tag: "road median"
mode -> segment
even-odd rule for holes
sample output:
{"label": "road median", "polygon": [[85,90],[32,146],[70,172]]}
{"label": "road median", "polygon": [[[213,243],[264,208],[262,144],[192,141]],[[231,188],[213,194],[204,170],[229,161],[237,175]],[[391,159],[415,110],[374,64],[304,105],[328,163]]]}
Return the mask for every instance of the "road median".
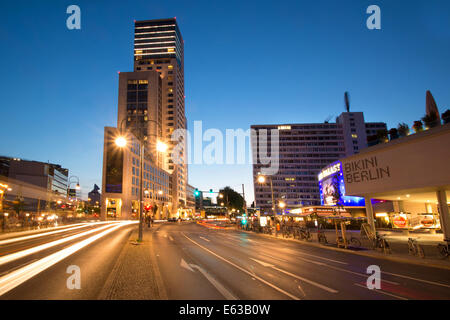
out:
{"label": "road median", "polygon": [[135,240],[138,238],[138,226],[130,234],[128,241],[124,246],[101,292],[98,297],[99,300],[166,300],[167,298],[162,280],[154,254],[152,239],[152,235],[159,227],[159,225],[149,229],[144,225],[143,241],[139,243]]}

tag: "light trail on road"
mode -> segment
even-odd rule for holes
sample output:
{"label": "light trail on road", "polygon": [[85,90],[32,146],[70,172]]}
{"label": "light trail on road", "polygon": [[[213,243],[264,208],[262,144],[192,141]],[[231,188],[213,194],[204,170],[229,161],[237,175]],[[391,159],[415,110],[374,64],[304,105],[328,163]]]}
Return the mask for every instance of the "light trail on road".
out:
{"label": "light trail on road", "polygon": [[[99,222],[83,223],[65,226],[56,227],[51,229],[56,231],[47,231],[49,232],[44,231],[40,233],[27,236],[18,237],[4,240],[0,240],[0,245],[10,244],[11,243],[28,240],[46,236],[64,232],[77,229],[84,228],[90,226],[99,224],[112,223],[114,223],[110,221],[106,221],[108,222]],[[59,230],[54,230],[56,229],[61,229]]]}
{"label": "light trail on road", "polygon": [[102,232],[79,242],[71,246],[50,255],[35,262],[33,262],[0,278],[0,296],[6,293],[32,278],[41,272],[56,264],[64,259],[80,250],[99,239],[111,233],[124,226],[137,223],[137,221],[125,221],[117,224]]}
{"label": "light trail on road", "polygon": [[13,261],[27,256],[53,247],[62,244],[93,233],[103,230],[112,226],[116,225],[117,223],[111,224],[80,233],[64,238],[57,240],[24,250],[10,254],[0,257],[0,266]]}

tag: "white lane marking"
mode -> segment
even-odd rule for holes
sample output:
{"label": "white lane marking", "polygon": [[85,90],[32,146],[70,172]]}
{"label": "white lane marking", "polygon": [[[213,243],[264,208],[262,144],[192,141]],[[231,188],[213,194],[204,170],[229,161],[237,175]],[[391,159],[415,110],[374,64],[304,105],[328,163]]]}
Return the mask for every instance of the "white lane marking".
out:
{"label": "white lane marking", "polygon": [[63,226],[52,228],[55,229],[61,229],[59,230],[44,232],[32,235],[19,237],[3,240],[0,241],[0,245],[2,245],[17,242],[36,238],[64,232],[77,229],[83,228],[94,225],[99,224],[112,223],[114,222],[100,222],[88,223],[76,224],[67,226]]}
{"label": "white lane marking", "polygon": [[297,251],[292,249],[284,248],[286,249],[281,249],[285,251],[293,252],[298,255],[305,255],[313,257],[324,260],[341,264],[348,265],[348,263],[323,257],[310,254],[306,253],[302,251]]}
{"label": "white lane marking", "polygon": [[338,291],[336,290],[316,282],[297,275],[284,270],[279,268],[272,264],[268,263],[252,258],[251,259],[265,267],[269,267],[273,269],[286,274],[290,276],[298,279],[317,287],[329,292],[334,293],[338,293]]}
{"label": "white lane marking", "polygon": [[289,293],[278,287],[256,275],[252,275],[250,272],[243,268],[228,260],[217,254],[188,237],[183,233],[182,233],[184,237],[196,245],[213,255],[219,259],[226,262],[231,265],[243,272],[257,279],[261,282],[278,291],[294,300],[299,300],[301,299]]}
{"label": "white lane marking", "polygon": [[361,284],[357,283],[354,283],[354,285],[355,285],[362,288],[366,289],[372,292],[376,292],[380,294],[382,294],[396,298],[402,300],[407,300],[409,299],[399,296],[389,293],[388,293],[384,291],[373,289],[375,290],[370,290],[365,286]]}
{"label": "white lane marking", "polygon": [[200,238],[208,242],[210,242],[210,240],[201,236],[200,237]]}
{"label": "white lane marking", "polygon": [[306,294],[302,288],[301,285],[296,286],[298,287],[298,288],[301,292],[304,297],[306,297]]}
{"label": "white lane marking", "polygon": [[238,299],[220,283],[206,271],[197,265],[193,264],[190,264],[191,267],[195,268],[200,271],[205,278],[224,296],[227,300],[238,300]]}
{"label": "white lane marking", "polygon": [[106,225],[99,228],[92,229],[87,231],[64,238],[34,247],[0,257],[0,266],[5,264],[24,257],[50,248],[70,241],[102,230],[115,225],[113,224],[111,225]]}
{"label": "white lane marking", "polygon": [[289,264],[289,261],[278,257],[267,255],[269,254],[259,253],[259,256],[263,257],[262,256],[277,260],[284,262],[288,262]]}
{"label": "white lane marking", "polygon": [[194,272],[194,270],[190,267],[189,263],[188,265],[184,259],[181,259],[180,266],[192,272]]}
{"label": "white lane marking", "polygon": [[169,237],[170,241],[174,241],[174,240],[169,234]]}
{"label": "white lane marking", "polygon": [[[313,263],[320,265],[336,270],[352,274],[367,278],[371,275],[356,272],[341,268],[334,266],[329,265],[304,258],[300,258],[300,259]],[[383,282],[389,283],[395,285],[399,285],[399,283],[383,279]]]}
{"label": "white lane marking", "polygon": [[0,278],[0,296],[11,290],[45,270],[59,262],[97,240],[118,229],[123,226],[130,224],[136,223],[138,222],[122,222],[102,232],[59,251],[19,269],[14,271],[7,275]]}
{"label": "white lane marking", "polygon": [[[363,277],[367,278],[370,276],[369,275],[352,271],[338,267],[326,264],[321,262],[308,259],[300,256],[301,254],[307,255],[321,259],[330,260],[334,262],[348,265],[348,263],[342,262],[335,260],[325,258],[309,254],[306,254],[301,251],[296,251],[292,249],[286,248],[282,250],[293,252],[296,254],[297,258],[314,264],[326,267],[340,271],[345,272]],[[262,255],[274,259],[286,262],[288,262],[287,260],[273,256],[270,256],[263,253],[260,253],[260,257]],[[389,283],[395,285],[399,285],[399,283],[397,282],[386,280],[383,279],[383,282]],[[258,243],[259,246],[262,246],[267,247],[263,244]],[[255,240],[251,240],[252,242],[256,242]],[[233,238],[235,237],[231,237],[229,238]],[[442,284],[437,284],[440,285]]]}
{"label": "white lane marking", "polygon": [[[394,276],[408,279],[417,281],[434,285],[439,286],[450,288],[450,285],[445,284],[431,281],[420,279],[408,276],[398,274],[382,271],[380,272],[382,273]],[[384,279],[383,281],[385,281]]]}

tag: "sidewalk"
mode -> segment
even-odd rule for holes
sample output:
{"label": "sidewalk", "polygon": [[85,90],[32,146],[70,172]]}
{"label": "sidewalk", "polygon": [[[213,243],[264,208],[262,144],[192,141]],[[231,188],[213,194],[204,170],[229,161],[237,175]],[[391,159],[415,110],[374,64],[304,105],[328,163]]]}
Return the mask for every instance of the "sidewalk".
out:
{"label": "sidewalk", "polygon": [[134,229],[118,258],[114,267],[98,297],[99,300],[166,300],[167,296],[159,272],[153,252],[151,237],[153,232],[161,226],[156,224],[150,230],[144,224],[143,235],[143,243],[137,243],[138,233],[138,228]]}
{"label": "sidewalk", "polygon": [[[316,247],[320,247],[325,249],[365,256],[380,259],[426,266],[450,270],[450,259],[442,259],[439,254],[437,248],[439,242],[439,234],[433,235],[417,235],[411,234],[411,236],[390,234],[386,237],[391,249],[391,254],[385,254],[371,249],[369,240],[360,238],[359,231],[348,230],[346,235],[352,234],[360,240],[362,244],[360,248],[338,248],[336,242],[336,235],[335,230],[320,230],[326,234],[328,245],[323,245],[318,242],[316,230],[311,230],[312,240],[308,241],[289,238],[283,238],[280,232],[276,238],[288,241],[292,241]],[[425,253],[425,258],[421,258],[417,256],[408,255],[408,246],[407,242],[409,237],[418,239],[419,243],[422,247]],[[263,234],[241,229],[236,229],[244,232],[257,234],[269,238],[275,238],[275,235]]]}

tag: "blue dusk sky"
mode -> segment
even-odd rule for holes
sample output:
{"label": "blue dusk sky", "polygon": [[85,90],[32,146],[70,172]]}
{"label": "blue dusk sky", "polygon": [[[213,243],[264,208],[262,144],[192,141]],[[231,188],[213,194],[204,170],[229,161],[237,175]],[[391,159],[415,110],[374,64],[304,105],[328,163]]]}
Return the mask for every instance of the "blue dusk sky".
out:
{"label": "blue dusk sky", "polygon": [[[0,6],[0,85],[1,125],[0,154],[34,160],[54,162],[70,169],[70,174],[79,176],[84,195],[97,183],[101,187],[103,135],[103,127],[116,125],[118,86],[118,71],[133,71],[133,20],[154,19],[176,17],[185,41],[185,73],[186,113],[189,128],[193,128],[193,121],[203,121],[203,129],[248,129],[252,124],[321,122],[344,111],[343,92],[350,91],[352,111],[364,111],[366,121],[385,121],[390,128],[403,121],[409,124],[425,115],[425,91],[431,89],[441,113],[450,106],[450,2],[446,0],[410,1],[401,0],[391,1],[371,0],[259,1],[185,1],[99,1],[101,0],[41,1],[1,1]],[[239,190],[244,182],[248,202],[254,201],[251,164],[243,165],[191,165],[189,169],[189,183],[202,190],[217,189],[227,185]],[[81,30],[67,30],[66,25],[66,7],[76,3],[81,9]],[[381,7],[381,30],[368,30],[366,26],[366,8],[373,3]]]}

